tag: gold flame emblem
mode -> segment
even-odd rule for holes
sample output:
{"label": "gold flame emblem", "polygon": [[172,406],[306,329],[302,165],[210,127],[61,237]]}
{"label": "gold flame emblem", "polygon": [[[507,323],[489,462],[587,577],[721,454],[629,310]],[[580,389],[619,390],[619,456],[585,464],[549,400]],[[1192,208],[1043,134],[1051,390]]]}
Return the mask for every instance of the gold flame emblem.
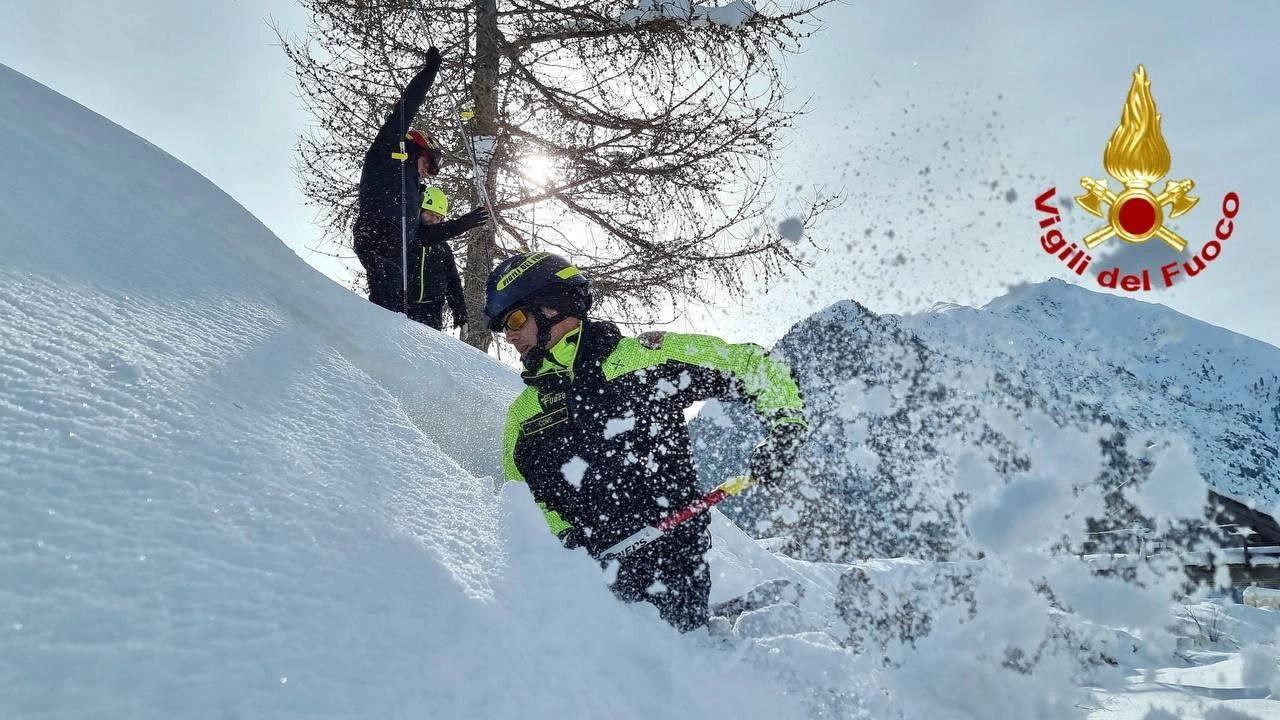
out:
{"label": "gold flame emblem", "polygon": [[[1078,205],[1095,216],[1107,218],[1108,225],[1086,236],[1083,241],[1088,248],[1093,248],[1114,235],[1130,243],[1140,243],[1157,236],[1180,253],[1186,248],[1186,241],[1164,225],[1164,206],[1171,205],[1169,217],[1176,218],[1190,210],[1199,200],[1187,194],[1195,187],[1192,180],[1167,181],[1164,190],[1157,196],[1149,188],[1166,175],[1170,168],[1171,156],[1160,129],[1161,119],[1150,91],[1150,84],[1143,66],[1139,65],[1130,88],[1120,122],[1104,150],[1104,166],[1108,174],[1124,185],[1124,190],[1117,195],[1110,188],[1106,179],[1081,178],[1081,184],[1086,193],[1075,198]],[[1110,208],[1105,216],[1102,207],[1104,203]]]}

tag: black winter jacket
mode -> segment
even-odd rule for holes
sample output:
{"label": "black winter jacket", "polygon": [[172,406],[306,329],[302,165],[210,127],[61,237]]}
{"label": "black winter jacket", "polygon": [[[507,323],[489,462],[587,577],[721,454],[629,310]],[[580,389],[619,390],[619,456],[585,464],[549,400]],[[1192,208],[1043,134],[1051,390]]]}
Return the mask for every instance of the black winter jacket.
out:
{"label": "black winter jacket", "polygon": [[451,314],[457,319],[466,315],[463,289],[453,252],[449,244],[450,240],[466,232],[457,220],[448,220],[433,225],[419,223],[416,237],[411,245],[408,285],[410,289],[410,303],[425,303],[436,304],[443,300],[447,301]]}
{"label": "black winter jacket", "polygon": [[587,549],[594,557],[618,541],[700,497],[683,410],[694,402],[711,398],[749,401],[768,428],[781,423],[805,424],[803,403],[793,376],[785,365],[772,359],[758,345],[730,344],[711,336],[653,332],[639,338],[624,338],[612,323],[588,321],[554,345],[540,371],[522,376],[528,387],[509,409],[505,437],[504,467],[507,480],[525,480],[556,535],[576,526],[585,533]]}
{"label": "black winter jacket", "polygon": [[436,76],[440,61],[439,54],[433,51],[428,53],[427,62],[410,82],[386,119],[366,152],[359,185],[356,223],[357,228],[394,227],[396,233],[394,238],[387,232],[359,232],[355,234],[356,242],[376,243],[379,247],[356,247],[357,252],[371,253],[394,258],[398,265],[401,252],[399,231],[403,217],[410,240],[418,224],[421,194],[417,168],[418,146],[410,142],[403,143],[410,157],[403,161],[391,156],[397,153]]}

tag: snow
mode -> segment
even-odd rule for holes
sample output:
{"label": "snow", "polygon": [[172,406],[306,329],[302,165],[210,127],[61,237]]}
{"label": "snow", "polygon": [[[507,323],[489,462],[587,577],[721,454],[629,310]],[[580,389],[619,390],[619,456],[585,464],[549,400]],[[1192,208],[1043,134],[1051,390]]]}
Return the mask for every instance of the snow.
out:
{"label": "snow", "polygon": [[1280,435],[1280,349],[1194,319],[1157,304],[1097,293],[1055,279],[1043,283],[1021,285],[979,309],[941,305],[929,312],[900,318],[903,326],[970,374],[976,369],[1019,377],[1044,397],[1063,395],[1099,405],[1160,445],[1182,443],[1194,456],[1194,468],[1182,468],[1169,481],[1177,483],[1181,494],[1201,480],[1217,492],[1263,509],[1280,506],[1280,485],[1272,481],[1280,461],[1276,440]]}
{"label": "snow", "polygon": [[575,456],[562,466],[562,473],[566,481],[576,488],[580,488],[585,473],[589,466],[585,460],[578,456]]}
{"label": "snow", "polygon": [[607,420],[605,429],[602,434],[605,439],[609,439],[634,429],[636,425],[636,419],[634,415],[622,418],[612,418]]}
{"label": "snow", "polygon": [[1102,465],[1099,450],[1093,434],[1067,431],[1048,426],[1046,418],[1031,414],[1032,426],[1039,426],[1034,437],[1049,439],[1046,443],[1032,440],[1030,444],[1039,461],[1034,472],[1022,474],[1006,484],[999,483],[993,471],[973,455],[967,455],[962,471],[968,476],[957,481],[957,487],[967,488],[974,500],[967,511],[967,525],[975,542],[986,552],[1001,553],[1011,548],[1026,549],[1054,542],[1063,535],[1078,536],[1084,534],[1086,517],[1099,515],[1103,501],[1095,489],[1074,492],[1074,485],[1095,476]]}
{"label": "snow", "polygon": [[619,22],[623,24],[638,24],[649,22],[668,20],[676,20],[685,22],[693,26],[715,25],[727,27],[739,27],[751,20],[758,12],[749,0],[734,0],[721,6],[695,3],[691,3],[687,0],[640,0],[636,8],[626,11],[619,16]]}
{"label": "snow", "polygon": [[511,484],[495,495],[503,412],[521,385],[513,372],[454,340],[366,303],[312,270],[228,196],[156,148],[8,69],[0,67],[0,230],[0,456],[0,718],[654,717],[669,714],[674,699],[690,717],[802,717],[801,703],[778,679],[669,629],[650,606],[618,604],[585,554],[562,551],[523,485]]}
{"label": "snow", "polygon": [[470,139],[473,156],[475,164],[473,169],[472,180],[477,196],[482,198],[486,197],[487,178],[491,167],[497,141],[496,137],[484,135],[475,135]]}
{"label": "snow", "polygon": [[1280,609],[1280,590],[1256,587],[1250,587],[1245,590],[1243,594],[1243,603],[1256,607],[1274,609]]}
{"label": "snow", "polygon": [[695,18],[704,18],[707,23],[729,27],[740,27],[756,15],[756,8],[747,0],[733,0],[727,4],[722,6],[694,5]]}
{"label": "snow", "polygon": [[[771,551],[713,511],[712,602],[722,602],[776,577],[803,585],[804,598],[755,610],[709,631],[678,634],[647,604],[621,604],[606,587],[612,576],[582,552],[561,549],[523,483],[501,483],[500,451],[505,407],[522,387],[516,373],[469,347],[354,296],[311,269],[227,195],[160,149],[0,65],[0,253],[0,676],[0,718],[321,718],[388,717],[565,718],[1155,717],[1163,709],[1187,718],[1275,717],[1277,613],[1219,599],[1170,608],[1166,575],[1142,575],[1146,589],[1091,574],[1073,557],[1046,562],[1031,521],[1070,533],[1096,498],[1066,493],[1089,437],[1056,437],[1036,450],[1036,471],[1002,487],[976,454],[959,466],[956,479],[982,499],[971,522],[992,550],[981,564],[882,559],[852,565],[801,562]],[[1060,624],[1112,653],[1118,662],[1082,675],[1067,654],[1050,653],[1029,673],[1002,666],[1009,648],[1029,648]],[[932,633],[884,641],[859,619],[898,609],[932,613]],[[851,615],[840,609],[851,573],[864,573],[877,595]],[[1189,456],[1170,445],[1167,488],[1180,493],[1193,481]],[[892,388],[849,388],[880,412],[891,409]],[[972,589],[978,613],[939,590],[953,582]],[[1050,584],[1068,609],[1052,608],[1032,580]]]}
{"label": "snow", "polygon": [[1194,517],[1202,506],[1207,486],[1197,470],[1195,456],[1180,438],[1176,438],[1170,447],[1162,448],[1153,459],[1153,470],[1147,482],[1129,493],[1136,504],[1154,517],[1164,521],[1185,517]]}
{"label": "snow", "polygon": [[789,242],[794,243],[798,242],[804,238],[804,224],[802,219],[793,217],[782,220],[778,225],[777,230],[780,237]]}

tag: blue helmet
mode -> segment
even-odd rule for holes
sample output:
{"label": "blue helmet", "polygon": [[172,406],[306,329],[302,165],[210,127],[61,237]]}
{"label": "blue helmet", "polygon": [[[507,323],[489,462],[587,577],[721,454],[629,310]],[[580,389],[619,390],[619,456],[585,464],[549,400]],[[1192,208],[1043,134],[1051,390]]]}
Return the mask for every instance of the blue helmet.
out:
{"label": "blue helmet", "polygon": [[491,273],[487,281],[485,315],[489,330],[496,332],[500,330],[505,316],[516,308],[536,305],[546,307],[574,317],[583,317],[592,305],[590,283],[577,267],[561,256],[544,252],[536,252],[516,255],[502,262]]}

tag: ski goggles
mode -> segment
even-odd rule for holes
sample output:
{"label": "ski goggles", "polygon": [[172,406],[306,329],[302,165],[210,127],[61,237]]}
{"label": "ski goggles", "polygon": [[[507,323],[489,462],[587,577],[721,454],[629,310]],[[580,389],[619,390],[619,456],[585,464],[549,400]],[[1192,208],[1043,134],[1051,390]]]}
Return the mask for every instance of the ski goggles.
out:
{"label": "ski goggles", "polygon": [[502,322],[501,329],[507,332],[515,332],[520,330],[531,318],[531,314],[524,309],[518,308],[508,313]]}

